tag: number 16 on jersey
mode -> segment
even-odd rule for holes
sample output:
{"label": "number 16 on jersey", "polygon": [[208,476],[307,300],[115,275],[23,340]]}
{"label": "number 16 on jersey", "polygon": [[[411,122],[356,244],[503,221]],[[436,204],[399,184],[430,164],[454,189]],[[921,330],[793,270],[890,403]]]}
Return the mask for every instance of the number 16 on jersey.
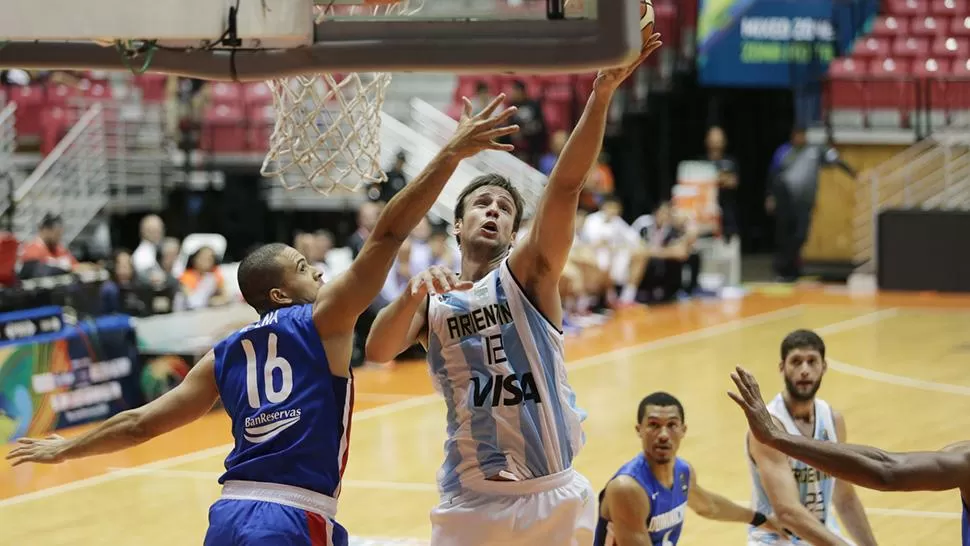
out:
{"label": "number 16 on jersey", "polygon": [[[293,384],[292,367],[286,359],[277,355],[277,337],[275,333],[268,333],[266,359],[262,364],[263,374],[263,393],[267,401],[272,404],[282,403],[291,395]],[[247,393],[249,405],[256,410],[261,407],[258,372],[259,365],[254,344],[251,339],[242,339],[241,343],[247,360]],[[278,369],[280,374],[279,389],[274,385],[275,374]]]}

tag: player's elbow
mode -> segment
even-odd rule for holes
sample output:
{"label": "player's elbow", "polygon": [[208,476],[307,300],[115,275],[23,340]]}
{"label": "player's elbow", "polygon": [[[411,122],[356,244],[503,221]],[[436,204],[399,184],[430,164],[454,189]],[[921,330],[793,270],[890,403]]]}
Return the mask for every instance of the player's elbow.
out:
{"label": "player's elbow", "polygon": [[370,362],[384,363],[395,359],[404,349],[392,344],[387,335],[381,335],[376,328],[371,330],[365,343],[365,359]]}
{"label": "player's elbow", "polygon": [[803,526],[805,512],[803,507],[799,504],[793,503],[786,503],[774,507],[774,514],[779,523],[787,529],[798,530]]}

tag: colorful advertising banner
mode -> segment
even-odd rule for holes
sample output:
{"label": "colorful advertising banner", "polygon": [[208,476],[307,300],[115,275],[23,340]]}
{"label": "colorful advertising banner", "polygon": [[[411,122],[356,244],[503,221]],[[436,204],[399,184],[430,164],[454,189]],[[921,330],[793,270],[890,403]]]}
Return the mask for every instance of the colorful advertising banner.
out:
{"label": "colorful advertising banner", "polygon": [[699,0],[697,35],[698,44],[697,55],[699,81],[702,85],[738,87],[790,87],[815,81],[824,74],[836,51],[835,36],[832,23],[833,9],[831,0]]}
{"label": "colorful advertising banner", "polygon": [[145,397],[140,385],[141,367],[135,341],[135,334],[129,316],[102,317],[93,322],[64,328],[61,332],[36,336],[0,347],[0,442],[7,442],[22,436],[43,436],[56,429],[104,419],[120,411],[141,405]]}

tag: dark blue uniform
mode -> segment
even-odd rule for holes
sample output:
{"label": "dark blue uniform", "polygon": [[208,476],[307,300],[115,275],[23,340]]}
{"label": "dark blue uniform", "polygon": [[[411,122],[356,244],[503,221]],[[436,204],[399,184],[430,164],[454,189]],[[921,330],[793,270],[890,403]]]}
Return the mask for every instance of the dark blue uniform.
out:
{"label": "dark blue uniform", "polygon": [[232,334],[215,347],[215,376],[222,402],[231,419],[235,446],[225,461],[226,472],[218,479],[224,486],[223,497],[210,508],[206,545],[277,545],[338,546],[347,545],[347,532],[332,519],[347,459],[353,398],[352,380],[332,376],[325,352],[313,321],[311,305],[296,305],[267,313],[256,322]]}
{"label": "dark blue uniform", "polygon": [[[624,475],[633,477],[644,490],[650,499],[650,513],[646,523],[653,546],[676,546],[681,534],[687,503],[690,480],[690,466],[681,458],[675,458],[673,485],[669,490],[655,478],[644,455],[641,453],[620,468],[613,477]],[[594,540],[594,546],[617,546],[608,521],[599,517]],[[602,504],[606,489],[600,493],[599,499]]]}

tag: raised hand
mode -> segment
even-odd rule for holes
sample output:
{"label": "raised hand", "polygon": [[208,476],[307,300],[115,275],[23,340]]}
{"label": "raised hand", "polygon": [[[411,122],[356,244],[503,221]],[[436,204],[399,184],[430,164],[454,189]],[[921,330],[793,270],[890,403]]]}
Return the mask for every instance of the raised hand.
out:
{"label": "raised hand", "polygon": [[473,115],[473,107],[468,97],[463,97],[464,104],[463,113],[455,134],[447,146],[448,150],[463,159],[473,156],[481,151],[489,149],[511,152],[515,148],[510,144],[500,144],[495,139],[519,132],[519,125],[504,125],[517,110],[515,106],[507,108],[494,117],[492,115],[498,107],[506,98],[505,94],[500,94],[478,114]]}
{"label": "raised hand", "polygon": [[637,59],[631,63],[625,66],[604,69],[599,72],[594,83],[594,88],[612,91],[619,87],[651,54],[662,46],[661,37],[660,33],[654,33],[643,45],[641,53]]}
{"label": "raised hand", "polygon": [[58,435],[53,434],[43,439],[21,438],[17,441],[18,445],[9,452],[5,458],[11,461],[11,466],[15,466],[26,463],[56,464],[64,461],[63,450],[69,441]]}
{"label": "raised hand", "polygon": [[752,435],[760,442],[769,446],[781,431],[772,418],[763,400],[758,383],[752,374],[738,365],[735,372],[730,376],[738,388],[740,394],[728,392],[729,396],[738,404],[745,413]]}
{"label": "raised hand", "polygon": [[422,298],[426,295],[431,294],[442,294],[453,291],[459,291],[471,289],[474,285],[472,282],[459,280],[458,275],[445,266],[431,266],[431,267],[412,278],[409,282],[408,288],[412,296],[418,298]]}

